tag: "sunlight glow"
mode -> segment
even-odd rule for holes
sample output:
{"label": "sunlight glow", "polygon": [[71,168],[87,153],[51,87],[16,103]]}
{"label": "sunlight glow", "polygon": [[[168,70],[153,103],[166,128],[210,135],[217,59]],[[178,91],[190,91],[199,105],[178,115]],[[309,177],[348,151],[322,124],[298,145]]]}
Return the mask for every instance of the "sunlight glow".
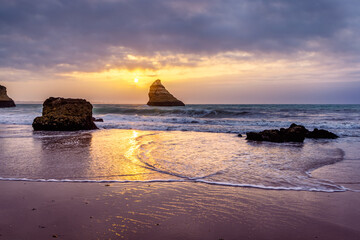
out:
{"label": "sunlight glow", "polygon": [[[88,172],[93,176],[108,176],[106,180],[133,180],[142,181],[151,179],[156,173],[144,167],[144,163],[140,161],[138,157],[140,144],[144,142],[139,141],[141,134],[139,131],[131,131],[117,130],[110,132],[99,132],[92,135],[90,151],[90,155],[92,159]],[[143,143],[148,145],[148,141]]]}

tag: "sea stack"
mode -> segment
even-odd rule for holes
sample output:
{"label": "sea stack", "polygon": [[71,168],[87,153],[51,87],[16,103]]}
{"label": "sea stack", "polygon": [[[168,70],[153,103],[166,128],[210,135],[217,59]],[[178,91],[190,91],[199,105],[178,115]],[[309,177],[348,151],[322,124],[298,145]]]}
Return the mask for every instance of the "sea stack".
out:
{"label": "sea stack", "polygon": [[177,99],[165,89],[165,87],[161,84],[161,80],[157,79],[150,87],[149,96],[149,100],[147,104],[147,105],[152,106],[185,106],[185,104],[181,101]]}
{"label": "sea stack", "polygon": [[43,109],[42,116],[35,118],[32,125],[34,130],[55,131],[65,131],[88,130],[97,129],[97,128],[93,121],[92,112],[93,105],[84,99],[70,99],[49,97],[43,104]]}
{"label": "sea stack", "polygon": [[5,87],[1,85],[0,86],[0,108],[10,107],[14,107],[16,106],[14,102],[11,98],[8,97],[6,87]]}

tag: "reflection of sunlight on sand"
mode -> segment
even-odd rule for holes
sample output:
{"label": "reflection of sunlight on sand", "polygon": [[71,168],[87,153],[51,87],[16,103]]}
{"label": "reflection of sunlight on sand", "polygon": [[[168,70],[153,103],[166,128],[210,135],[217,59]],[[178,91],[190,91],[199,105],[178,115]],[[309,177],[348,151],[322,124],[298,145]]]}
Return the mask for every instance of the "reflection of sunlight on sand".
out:
{"label": "reflection of sunlight on sand", "polygon": [[[138,150],[141,143],[138,139],[139,135],[140,135],[138,131],[118,130],[112,130],[110,131],[100,131],[93,134],[93,140],[91,146],[91,155],[93,159],[89,175],[98,178],[104,175],[103,179],[114,180],[148,180],[154,178],[151,176],[154,172],[143,167],[144,165],[137,157]],[[142,132],[143,134],[147,132]]]}

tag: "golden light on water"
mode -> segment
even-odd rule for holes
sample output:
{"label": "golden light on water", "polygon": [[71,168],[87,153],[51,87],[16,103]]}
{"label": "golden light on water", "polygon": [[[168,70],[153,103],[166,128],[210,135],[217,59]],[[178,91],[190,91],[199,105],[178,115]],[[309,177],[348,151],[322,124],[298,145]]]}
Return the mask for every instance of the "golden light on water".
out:
{"label": "golden light on water", "polygon": [[91,143],[91,155],[92,159],[89,171],[89,175],[96,176],[107,176],[106,180],[132,180],[141,181],[150,179],[154,176],[153,171],[144,168],[144,164],[137,157],[140,142],[136,139],[139,137],[139,132],[134,130],[132,131],[117,130],[115,131],[107,131],[94,133]]}
{"label": "golden light on water", "polygon": [[129,145],[128,149],[125,153],[124,155],[129,161],[138,165],[138,159],[136,158],[136,154],[135,152],[138,148],[139,146],[137,140],[136,140],[138,136],[138,132],[134,130],[133,132],[132,130],[132,135],[129,139],[128,141]]}

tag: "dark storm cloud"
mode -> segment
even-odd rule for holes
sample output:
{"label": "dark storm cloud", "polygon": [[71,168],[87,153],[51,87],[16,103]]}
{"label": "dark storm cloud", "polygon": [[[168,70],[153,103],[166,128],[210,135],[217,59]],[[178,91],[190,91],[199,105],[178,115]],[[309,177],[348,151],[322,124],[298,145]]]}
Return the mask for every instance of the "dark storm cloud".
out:
{"label": "dark storm cloud", "polygon": [[[151,56],[155,52],[192,53],[204,55],[212,55],[220,52],[237,50],[265,54],[286,54],[301,51],[328,51],[330,47],[332,53],[357,55],[360,51],[356,43],[359,38],[357,27],[360,27],[358,15],[360,3],[354,0],[339,1],[335,0],[272,0],[190,0],[186,1],[134,0],[105,1],[95,0],[0,0],[0,67],[30,68],[53,67],[59,64],[67,64],[67,69],[80,70],[92,70],[103,67],[110,62],[116,65],[126,64],[124,57],[130,52]],[[114,51],[115,47],[124,47]]]}

